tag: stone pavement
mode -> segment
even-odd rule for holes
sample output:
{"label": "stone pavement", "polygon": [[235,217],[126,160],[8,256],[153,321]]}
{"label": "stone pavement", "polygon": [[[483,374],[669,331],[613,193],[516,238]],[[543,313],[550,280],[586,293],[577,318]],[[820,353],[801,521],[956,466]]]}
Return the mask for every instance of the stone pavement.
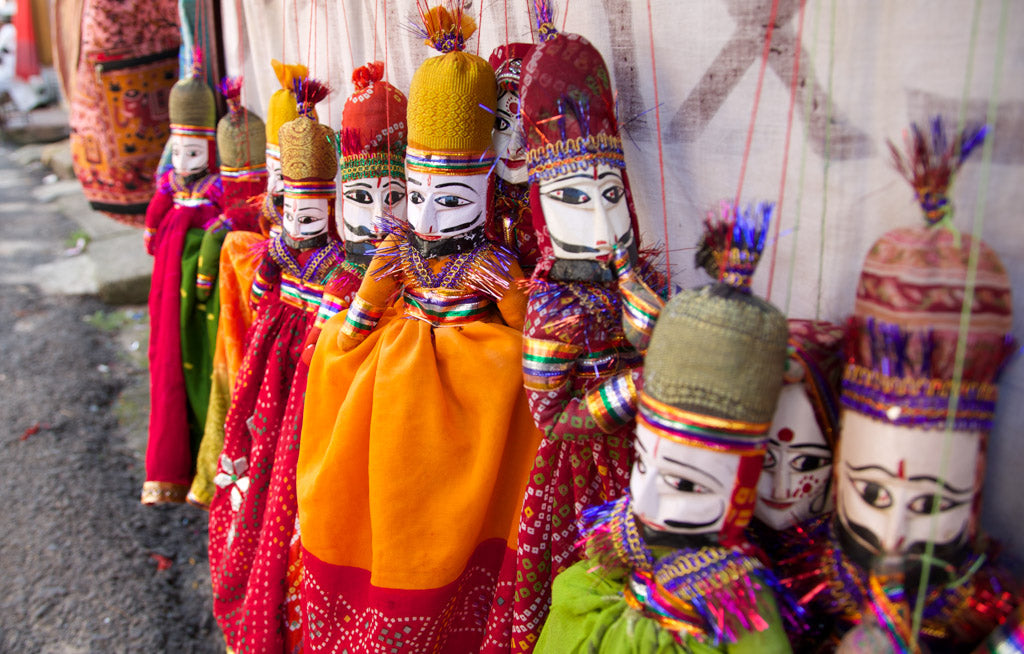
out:
{"label": "stone pavement", "polygon": [[25,169],[49,169],[41,184],[29,189],[35,202],[51,206],[77,224],[76,239],[82,248],[73,247],[58,261],[45,265],[34,278],[42,281],[43,291],[76,294],[96,294],[106,303],[116,305],[146,304],[153,260],[145,251],[142,230],[124,225],[91,209],[72,170],[69,142],[64,140],[49,144],[32,143],[15,150],[10,156]]}

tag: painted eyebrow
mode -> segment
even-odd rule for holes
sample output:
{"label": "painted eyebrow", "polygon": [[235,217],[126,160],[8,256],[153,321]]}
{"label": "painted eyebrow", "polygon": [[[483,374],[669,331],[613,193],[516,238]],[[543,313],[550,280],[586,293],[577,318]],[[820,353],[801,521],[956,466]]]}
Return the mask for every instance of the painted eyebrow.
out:
{"label": "painted eyebrow", "polygon": [[647,452],[647,448],[645,447],[640,439],[635,439],[635,444],[642,450],[646,453]]}
{"label": "painted eyebrow", "polygon": [[368,188],[372,188],[368,183],[362,182],[353,182],[351,183],[346,183],[345,186],[350,188],[363,187]]}
{"label": "painted eyebrow", "polygon": [[476,190],[471,186],[464,183],[458,182],[451,182],[447,183],[444,183],[436,185],[437,188],[443,188],[451,186],[458,186],[463,187],[472,191],[476,192]]}
{"label": "painted eyebrow", "polygon": [[[945,481],[941,481],[936,477],[928,475],[917,475],[906,478],[909,481],[927,481],[935,483],[949,491],[956,494],[964,494],[974,491],[970,488],[962,489],[954,486]],[[846,465],[849,470],[855,472],[860,472],[870,470],[876,470],[884,473],[893,478],[899,477],[883,467],[876,465],[871,465],[855,467],[847,463]]]}
{"label": "painted eyebrow", "polygon": [[418,180],[407,175],[406,179],[408,183],[416,184],[418,185],[422,185],[422,182],[418,181]]}
{"label": "painted eyebrow", "polygon": [[[827,450],[831,453],[831,449],[826,445],[822,445],[810,443],[806,443],[804,444],[790,445],[789,448],[792,449],[818,449]],[[774,445],[781,446],[780,442],[774,439],[769,439],[769,443]]]}

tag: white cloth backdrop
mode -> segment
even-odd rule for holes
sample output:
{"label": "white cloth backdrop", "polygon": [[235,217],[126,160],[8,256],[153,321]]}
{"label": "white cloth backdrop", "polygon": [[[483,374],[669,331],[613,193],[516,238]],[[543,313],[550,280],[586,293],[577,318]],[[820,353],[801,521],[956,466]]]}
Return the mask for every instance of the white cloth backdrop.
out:
{"label": "white cloth backdrop", "polygon": [[[985,0],[980,11],[972,71],[968,69],[975,2],[964,0],[906,0],[886,2],[807,0],[799,42],[800,0],[780,0],[742,191],[743,200],[778,200],[784,167],[786,173],[777,256],[766,255],[755,279],[755,292],[765,295],[774,270],[770,300],[793,317],[817,317],[841,322],[852,310],[856,281],[863,258],[873,241],[892,227],[917,224],[921,218],[910,189],[889,164],[886,138],[899,139],[907,124],[941,113],[954,122],[965,96],[968,120],[983,121],[997,85],[994,155],[985,185],[980,150],[961,172],[954,189],[957,227],[970,233],[976,219],[983,219],[983,237],[1000,254],[1014,281],[1015,337],[1024,343],[1024,94],[1024,3],[1008,0],[1005,20],[999,0]],[[693,250],[704,211],[737,194],[772,0],[554,0],[558,25],[587,37],[604,55],[616,83],[628,167],[646,243],[667,243],[673,280],[687,287],[707,281],[693,266]],[[435,54],[408,30],[418,17],[413,0],[225,0],[225,49],[230,73],[245,73],[244,102],[261,116],[276,85],[269,59],[306,63],[316,77],[327,80],[336,92],[320,106],[320,117],[337,130],[345,97],[352,92],[351,70],[373,59],[387,59],[389,80],[405,91],[419,62]],[[997,425],[990,440],[983,523],[1021,563],[1024,558],[1024,495],[1017,484],[1024,460],[1024,364],[1017,359],[1003,376]],[[471,0],[467,10],[483,24],[467,48],[485,57],[501,42],[532,40],[526,0]],[[799,48],[798,94],[787,161],[785,147],[794,56]],[[657,76],[664,166],[664,217],[656,123],[652,44]],[[1000,27],[1006,29],[1006,54],[1000,76],[995,78]],[[941,435],[922,439],[922,447],[940,447]],[[980,193],[986,200],[983,215],[976,215]]]}

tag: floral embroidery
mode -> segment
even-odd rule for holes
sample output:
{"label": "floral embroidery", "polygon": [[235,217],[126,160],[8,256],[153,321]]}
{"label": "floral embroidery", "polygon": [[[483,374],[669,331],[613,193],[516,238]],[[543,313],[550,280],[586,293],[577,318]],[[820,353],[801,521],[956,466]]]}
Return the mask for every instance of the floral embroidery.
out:
{"label": "floral embroidery", "polygon": [[219,470],[214,478],[214,482],[219,488],[227,490],[230,486],[230,502],[233,511],[237,512],[241,506],[242,500],[249,487],[250,480],[245,474],[248,470],[248,463],[245,457],[232,460],[225,454],[221,454],[219,461]]}

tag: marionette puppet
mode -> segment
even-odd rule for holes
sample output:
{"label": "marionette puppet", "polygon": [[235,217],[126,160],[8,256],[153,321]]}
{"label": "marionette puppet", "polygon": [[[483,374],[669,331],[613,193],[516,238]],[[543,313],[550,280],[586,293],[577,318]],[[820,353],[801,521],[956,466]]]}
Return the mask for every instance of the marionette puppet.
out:
{"label": "marionette puppet", "polygon": [[583,652],[789,652],[790,647],[773,593],[771,576],[744,540],[744,530],[752,515],[772,417],[781,387],[786,358],[787,324],[775,307],[750,293],[749,283],[763,246],[772,207],[764,204],[741,211],[724,205],[721,221],[709,222],[705,240],[717,254],[721,274],[717,283],[675,294],[664,307],[653,330],[645,360],[636,427],[636,456],[628,491],[621,498],[586,511],[585,557],[555,579],[551,610],[535,651],[543,654]]}
{"label": "marionette puppet", "polygon": [[515,254],[526,275],[531,275],[539,258],[539,252],[533,228],[530,208],[528,174],[526,163],[526,143],[520,113],[520,83],[523,59],[532,47],[533,43],[509,43],[497,47],[488,59],[495,72],[498,88],[493,140],[496,155],[494,183],[494,240],[504,245]]}
{"label": "marionette puppet", "polygon": [[[523,274],[510,252],[484,238],[491,212],[488,190],[495,156],[491,140],[496,102],[495,76],[487,61],[463,50],[475,26],[460,6],[427,8],[420,6],[427,42],[442,53],[423,62],[413,77],[408,102],[408,148],[406,153],[407,221],[385,220],[386,234],[349,309],[326,322],[311,363],[315,375],[330,337],[344,353],[331,364],[331,398],[320,389],[307,395],[297,478],[307,632],[305,644],[311,651],[375,651],[384,639],[396,652],[478,652],[499,569],[518,516],[527,477],[540,436],[532,422],[522,385],[521,332],[526,299],[517,282]],[[402,298],[385,314],[397,293]]]}
{"label": "marionette puppet", "polygon": [[146,475],[141,498],[143,504],[180,503],[185,501],[191,481],[207,408],[209,383],[202,375],[187,368],[200,360],[202,348],[183,343],[184,319],[194,313],[196,264],[204,231],[223,212],[221,180],[214,170],[216,165],[215,133],[216,117],[213,92],[202,80],[202,57],[197,49],[190,75],[173,85],[169,100],[171,127],[170,140],[172,167],[159,178],[155,193],[147,209],[145,238],[147,251],[154,256],[153,280],[149,294],[150,332],[149,350],[151,403],[149,434],[146,457]]}
{"label": "marionette puppet", "polygon": [[[812,572],[786,581],[805,598],[809,612],[833,619],[834,640],[869,616],[893,651],[969,652],[1011,612],[1020,599],[1015,587],[987,557],[991,550],[975,532],[983,476],[985,444],[995,408],[998,375],[1012,350],[1010,281],[995,251],[952,227],[948,190],[954,174],[973,148],[984,140],[985,130],[970,129],[951,135],[939,119],[927,128],[912,126],[905,154],[890,144],[898,171],[913,185],[927,225],[890,230],[869,249],[859,280],[842,385],[843,427],[835,468],[837,513],[829,531],[810,535],[801,569]],[[971,272],[976,282],[966,331],[960,330],[966,290]],[[958,342],[966,337],[961,379],[954,385]],[[912,633],[912,610],[919,600],[923,609],[920,633]],[[977,250],[976,268],[972,271],[971,248]],[[920,578],[925,577],[924,597],[919,597]]]}
{"label": "marionette puppet", "polygon": [[[278,135],[280,127],[299,116],[292,86],[295,79],[307,76],[308,72],[304,65],[285,65],[273,59],[272,64],[282,86],[270,97],[265,124],[251,113],[227,124],[238,130],[234,143],[239,144],[248,139],[251,157],[265,148],[263,163],[264,191],[240,205],[232,206],[224,211],[232,229],[226,232],[223,225],[213,224],[204,237],[204,253],[220,245],[218,258],[203,256],[203,274],[213,275],[207,267],[217,266],[216,283],[219,306],[207,417],[197,460],[196,473],[189,491],[188,502],[207,509],[216,488],[213,482],[224,440],[224,423],[230,403],[235,380],[245,354],[246,338],[254,317],[249,301],[252,283],[264,249],[259,245],[280,234],[281,212],[283,193]],[[225,189],[231,186],[232,174],[240,172],[233,167],[224,178]],[[224,153],[234,152],[240,145],[222,148]],[[265,132],[262,138],[254,130],[256,125]],[[222,154],[222,162],[231,154]],[[265,143],[257,149],[257,141]]]}
{"label": "marionette puppet", "polygon": [[656,288],[663,284],[648,263],[637,259],[638,233],[628,185],[610,78],[600,53],[582,36],[556,33],[550,19],[550,9],[544,5],[538,15],[542,42],[533,47],[522,64],[521,113],[526,142],[533,222],[541,256],[531,282],[522,352],[524,381],[534,421],[544,434],[531,472],[518,531],[516,561],[507,563],[489,621],[487,651],[531,652],[547,613],[554,576],[577,560],[578,523],[584,509],[619,497],[627,488],[632,457],[632,429],[635,413],[635,383],[642,359],[622,331],[622,302],[613,250],[618,244],[629,269]]}
{"label": "marionette puppet", "polygon": [[332,398],[331,353],[327,352],[327,364],[316,369],[321,375],[311,380],[305,358],[312,355],[322,324],[336,313],[347,308],[362,282],[374,246],[381,237],[378,232],[385,216],[405,220],[404,156],[406,144],[406,97],[383,79],[384,65],[376,61],[353,72],[356,90],[344,106],[340,139],[340,160],[343,201],[339,203],[346,256],[326,284],[314,326],[307,333],[301,360],[296,367],[278,437],[260,535],[248,584],[259,591],[245,593],[244,604],[244,650],[255,652],[294,652],[301,646],[303,617],[300,592],[303,573],[297,519],[296,470],[307,390],[312,403],[338,401]]}
{"label": "marionette puppet", "polygon": [[281,234],[270,240],[253,284],[252,301],[256,314],[225,425],[225,438],[215,482],[217,488],[210,509],[210,562],[213,579],[214,614],[224,633],[227,646],[234,651],[267,651],[261,638],[278,626],[262,624],[277,617],[272,606],[270,615],[261,614],[245,601],[252,595],[268,592],[262,586],[254,590],[252,579],[253,570],[265,563],[255,556],[265,523],[268,491],[276,458],[277,446],[285,428],[284,419],[304,340],[315,320],[325,284],[343,260],[343,249],[334,232],[336,158],[332,129],[316,121],[312,108],[330,92],[325,86],[310,78],[297,78],[293,90],[299,102],[299,116],[280,128],[281,170],[285,187]]}

